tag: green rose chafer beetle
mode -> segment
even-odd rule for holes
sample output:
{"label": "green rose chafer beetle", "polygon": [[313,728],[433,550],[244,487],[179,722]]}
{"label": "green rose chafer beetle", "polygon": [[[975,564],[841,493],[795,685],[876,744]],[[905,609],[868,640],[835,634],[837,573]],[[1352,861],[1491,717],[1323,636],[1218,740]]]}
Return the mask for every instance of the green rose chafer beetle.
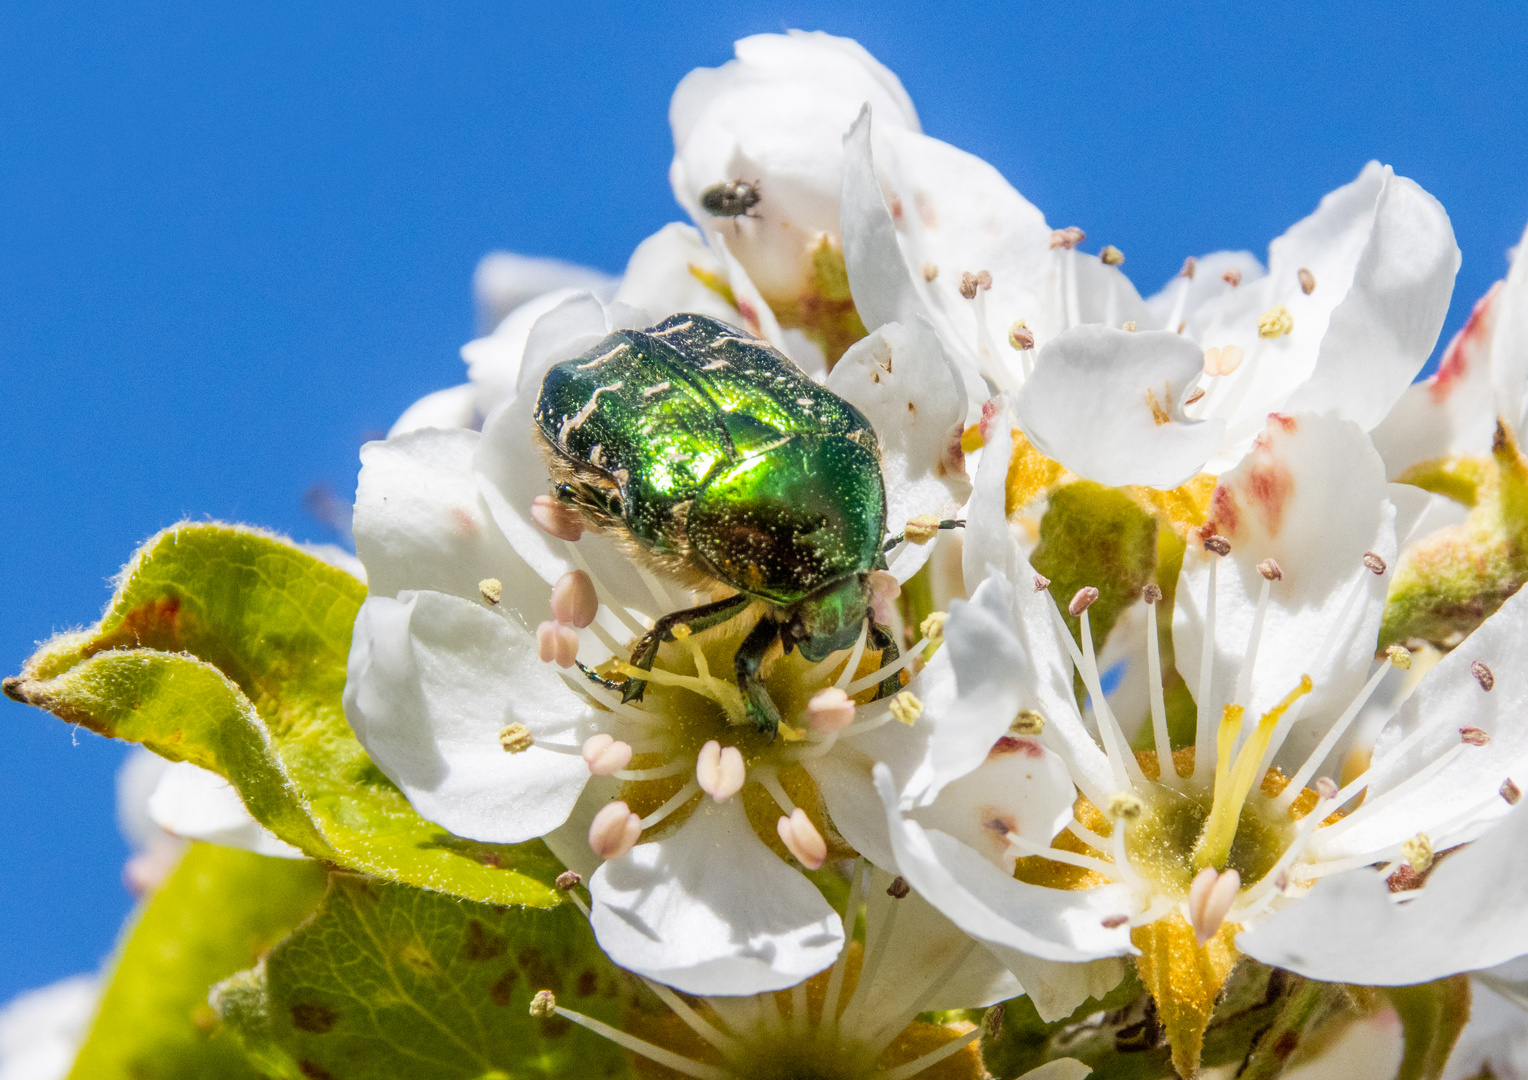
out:
{"label": "green rose chafer beetle", "polygon": [[[734,655],[736,678],[749,718],[772,737],[781,717],[759,677],[760,665],[776,640],[814,662],[854,645],[869,619],[868,642],[889,663],[899,655],[890,633],[873,619],[870,574],[886,568],[885,554],[901,537],[886,541],[886,502],[877,437],[863,413],[809,378],[769,344],[706,315],[678,314],[646,330],[617,330],[583,355],[552,366],[542,383],[534,415],[556,497],[621,545],[629,557],[698,589],[732,588],[729,597],[664,616],[633,646],[632,666],[649,671],[662,643],[722,624],[758,604],[763,612]],[[646,683],[637,677],[612,682],[579,665],[589,677],[621,691],[626,702],[641,699]],[[901,682],[896,674],[881,682],[877,697],[897,692]]]}

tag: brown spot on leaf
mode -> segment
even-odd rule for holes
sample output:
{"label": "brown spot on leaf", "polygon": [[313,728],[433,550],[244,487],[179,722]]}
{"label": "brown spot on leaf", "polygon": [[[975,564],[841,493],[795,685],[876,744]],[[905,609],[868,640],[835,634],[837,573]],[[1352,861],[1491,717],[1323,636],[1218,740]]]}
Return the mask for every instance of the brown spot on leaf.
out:
{"label": "brown spot on leaf", "polygon": [[506,1007],[512,1003],[514,986],[518,977],[517,969],[511,968],[492,984],[489,991],[490,999],[495,1006]]}
{"label": "brown spot on leaf", "polygon": [[584,997],[594,996],[598,989],[598,975],[593,969],[587,969],[580,973],[577,983],[577,995]]}
{"label": "brown spot on leaf", "polygon": [[1300,1037],[1293,1031],[1285,1031],[1279,1036],[1272,1049],[1274,1056],[1280,1060],[1288,1058],[1298,1046]]}
{"label": "brown spot on leaf", "polygon": [[461,950],[462,958],[470,962],[481,962],[491,960],[504,954],[507,950],[507,943],[503,935],[488,929],[479,921],[475,919],[468,922]]}
{"label": "brown spot on leaf", "polygon": [[517,955],[517,964],[530,984],[538,988],[549,990],[555,994],[563,993],[564,986],[560,970],[537,949],[529,946]]}
{"label": "brown spot on leaf", "polygon": [[299,1003],[292,1006],[290,1011],[293,1026],[299,1030],[317,1034],[325,1034],[332,1030],[340,1019],[340,1014],[326,1005],[318,1003]]}
{"label": "brown spot on leaf", "polygon": [[333,1074],[317,1064],[309,1060],[301,1060],[299,1064],[299,1070],[307,1080],[338,1080]]}

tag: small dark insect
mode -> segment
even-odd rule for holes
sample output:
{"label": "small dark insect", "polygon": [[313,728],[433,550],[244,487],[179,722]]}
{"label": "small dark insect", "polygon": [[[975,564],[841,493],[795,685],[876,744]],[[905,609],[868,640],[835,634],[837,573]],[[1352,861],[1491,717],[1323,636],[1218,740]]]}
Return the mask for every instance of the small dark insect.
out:
{"label": "small dark insect", "polygon": [[741,180],[734,180],[714,184],[700,193],[700,204],[711,216],[722,217],[756,216],[750,212],[762,199],[758,181],[751,183]]}
{"label": "small dark insect", "polygon": [[[647,330],[617,330],[583,355],[553,366],[542,383],[534,417],[556,497],[654,571],[697,585],[734,590],[720,600],[664,616],[633,648],[632,666],[650,671],[661,643],[729,621],[753,607],[763,612],[735,653],[735,676],[749,715],[759,729],[773,736],[781,717],[758,675],[764,656],[777,640],[814,663],[854,644],[863,629],[887,664],[898,656],[891,634],[872,617],[870,573],[886,568],[885,554],[904,536],[886,537],[886,506],[878,440],[867,419],[855,407],[815,383],[766,342],[704,315],[678,314]],[[646,680],[612,681],[583,668],[588,677],[621,692],[626,702],[641,699]],[[901,689],[893,674],[879,686],[879,697]]]}

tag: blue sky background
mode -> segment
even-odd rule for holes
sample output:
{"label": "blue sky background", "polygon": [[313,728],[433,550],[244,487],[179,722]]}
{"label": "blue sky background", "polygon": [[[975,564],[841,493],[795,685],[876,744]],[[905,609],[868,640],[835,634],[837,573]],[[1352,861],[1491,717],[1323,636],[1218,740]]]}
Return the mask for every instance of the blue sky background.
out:
{"label": "blue sky background", "polygon": [[[1421,183],[1447,206],[1465,256],[1445,337],[1497,276],[1528,218],[1528,18],[1520,4],[927,3],[607,4],[153,4],[134,11],[12,0],[0,12],[0,561],[0,669],[16,672],[36,640],[97,616],[113,573],[145,536],[184,517],[246,520],[314,540],[332,535],[303,510],[303,492],[321,482],[349,499],[358,446],[422,393],[462,380],[457,348],[473,334],[469,279],[477,258],[494,247],[561,256],[617,272],[638,240],[679,215],[667,187],[669,92],[686,70],[727,60],[735,37],[794,26],[855,36],[904,79],[929,133],[988,158],[1056,225],[1080,224],[1094,241],[1120,246],[1143,294],[1153,291],[1192,253],[1243,246],[1256,252],[1375,156]],[[119,880],[125,850],[112,822],[113,775],[124,749],[0,699],[0,998],[99,963],[131,903]]]}

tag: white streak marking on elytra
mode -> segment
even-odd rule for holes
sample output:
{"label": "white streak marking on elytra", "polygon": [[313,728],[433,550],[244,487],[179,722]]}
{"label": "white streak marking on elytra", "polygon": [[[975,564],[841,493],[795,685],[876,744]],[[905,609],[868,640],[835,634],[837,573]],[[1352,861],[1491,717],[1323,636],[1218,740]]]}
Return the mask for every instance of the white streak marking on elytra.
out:
{"label": "white streak marking on elytra", "polygon": [[649,332],[654,336],[665,336],[669,334],[689,329],[694,325],[692,320],[688,320],[682,323],[674,325],[663,330],[655,330]]}
{"label": "white streak marking on elytra", "polygon": [[604,392],[615,392],[623,386],[623,381],[618,381],[613,384],[597,388],[591,396],[588,402],[572,417],[565,419],[558,432],[558,442],[565,446],[568,434],[578,429],[592,414],[597,407],[599,395]]}
{"label": "white streak marking on elytra", "polygon": [[716,371],[730,366],[730,362],[724,359],[716,359],[702,366],[701,371]]}
{"label": "white streak marking on elytra", "polygon": [[597,357],[583,364],[576,365],[576,370],[588,370],[601,364],[615,356],[628,347],[630,343],[622,342],[608,352]]}
{"label": "white streak marking on elytra", "polygon": [[647,388],[642,391],[642,396],[646,399],[670,389],[672,383],[665,381]]}

